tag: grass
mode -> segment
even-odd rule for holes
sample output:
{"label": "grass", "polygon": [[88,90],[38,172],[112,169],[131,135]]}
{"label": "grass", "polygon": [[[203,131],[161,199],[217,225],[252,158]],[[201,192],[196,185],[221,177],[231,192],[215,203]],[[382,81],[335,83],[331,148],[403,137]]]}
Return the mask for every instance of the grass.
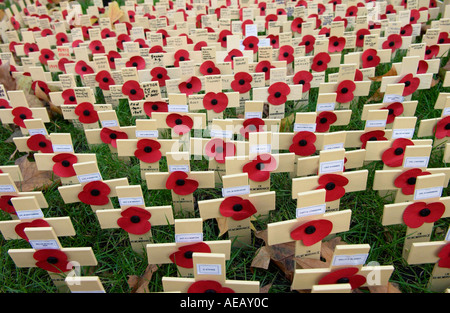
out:
{"label": "grass", "polygon": [[[403,293],[429,293],[427,286],[433,265],[409,266],[402,258],[402,248],[406,229],[405,225],[383,226],[381,220],[384,205],[390,202],[371,188],[374,172],[382,168],[381,162],[372,162],[362,167],[369,171],[367,190],[345,195],[341,200],[341,209],[352,209],[351,230],[338,234],[346,243],[353,244],[369,244],[371,248],[368,262],[375,261],[382,265],[392,264],[395,269],[390,281],[397,284]],[[43,190],[49,206],[44,212],[46,217],[69,216],[76,230],[76,236],[59,238],[63,247],[92,247],[98,261],[98,267],[83,267],[82,275],[98,275],[108,293],[127,293],[131,291],[126,281],[129,275],[142,275],[148,265],[146,256],[137,254],[132,250],[126,233],[120,229],[101,229],[95,214],[89,206],[81,203],[65,204],[62,200],[58,191],[58,184],[56,183]],[[152,191],[147,190],[146,183],[140,179],[139,162],[133,157],[127,163],[111,153],[107,145],[89,146],[83,132],[58,116],[47,125],[49,132],[71,133],[76,153],[96,153],[99,169],[104,179],[127,177],[131,185],[141,185],[147,207],[171,204],[171,195],[168,190]],[[53,293],[57,291],[46,272],[38,268],[17,268],[7,253],[8,249],[29,248],[29,244],[21,240],[7,241],[0,237],[0,293]],[[259,281],[261,286],[272,284],[269,293],[290,293],[290,282],[275,264],[271,264],[268,270],[249,267],[258,249],[264,244],[260,239],[253,237],[253,245],[245,249],[233,248],[226,270],[228,279]],[[272,184],[271,189],[276,191],[276,210],[270,214],[268,220],[257,220],[253,224],[257,230],[264,230],[268,222],[282,221],[295,218],[296,201],[291,198],[291,179],[286,173],[272,174]],[[439,93],[450,91],[439,83],[428,90],[417,91],[412,97],[420,102],[415,113],[419,120],[441,116],[440,112],[433,108]],[[9,165],[24,153],[14,153],[15,147],[12,142],[5,142],[14,131],[6,126],[0,129],[0,164]],[[350,125],[331,130],[351,130],[364,128],[360,116],[363,106],[381,84],[373,82],[370,94],[366,97],[361,97],[352,106],[353,113]],[[177,276],[177,270],[173,264],[161,265],[149,284],[149,291],[154,292],[162,292],[161,278],[165,276]],[[174,242],[173,226],[156,226],[152,228],[154,241],[158,243]],[[136,118],[131,115],[126,101],[121,101],[116,110],[121,126],[134,125]],[[204,241],[226,239],[227,235],[219,238],[219,230],[214,220],[204,221]],[[449,226],[449,218],[435,222],[435,229],[431,240],[441,240]],[[435,168],[448,166],[442,161],[442,151],[433,150],[429,166]],[[198,190],[194,193],[197,199],[217,198],[221,195],[216,190]],[[296,111],[314,111],[317,89],[311,91],[309,104]],[[193,170],[207,170],[207,160],[193,162]],[[377,67],[377,75],[382,75],[390,69],[391,64],[384,64]],[[0,220],[11,219],[6,213],[0,211]],[[399,53],[392,62],[399,62],[405,54]],[[101,93],[97,89],[97,102],[102,103],[103,99]],[[163,159],[160,171],[167,171],[167,166]],[[449,188],[445,188],[442,196],[449,196]],[[447,63],[448,57],[443,57],[441,66]],[[114,207],[119,208],[117,199],[113,199]],[[290,103],[288,110],[296,112]],[[331,68],[328,73],[337,71]],[[182,219],[187,216],[175,216]],[[234,115],[231,110],[228,115]]]}

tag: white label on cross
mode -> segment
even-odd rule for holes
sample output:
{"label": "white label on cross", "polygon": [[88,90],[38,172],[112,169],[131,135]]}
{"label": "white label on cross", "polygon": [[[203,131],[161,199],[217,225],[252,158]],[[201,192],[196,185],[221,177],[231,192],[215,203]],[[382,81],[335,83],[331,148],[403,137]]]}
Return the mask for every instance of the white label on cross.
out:
{"label": "white label on cross", "polygon": [[446,107],[443,109],[442,116],[446,116],[450,115],[450,107]]}
{"label": "white label on cross", "polygon": [[427,167],[429,162],[429,157],[406,157],[404,161],[404,167],[414,167],[412,168],[421,167]]}
{"label": "white label on cross", "polygon": [[119,126],[118,121],[116,120],[104,120],[106,121],[101,121],[102,127],[112,127]]}
{"label": "white label on cross", "polygon": [[250,147],[250,152],[253,153],[270,153],[271,151],[271,146],[270,144],[266,144],[264,145],[255,145]]}
{"label": "white label on cross", "polygon": [[123,198],[118,198],[118,199],[120,206],[137,205],[144,205],[144,199],[141,197],[127,197]]}
{"label": "white label on cross", "polygon": [[32,136],[38,134],[47,135],[47,133],[46,129],[42,128],[40,129],[28,129],[29,135]]}
{"label": "white label on cross", "polygon": [[386,125],[386,120],[367,120],[366,123],[366,127],[385,127]]}
{"label": "white label on cross", "polygon": [[324,145],[323,147],[323,150],[329,150],[338,149],[342,149],[344,147],[344,143],[337,143],[335,144]]}
{"label": "white label on cross", "polygon": [[179,243],[180,242],[199,242],[203,241],[203,234],[201,233],[185,233],[183,234],[175,234],[175,242]]}
{"label": "white label on cross", "polygon": [[222,195],[223,197],[234,196],[249,194],[250,194],[250,185],[246,185],[242,186],[232,187],[226,188],[222,188]]}
{"label": "white label on cross", "polygon": [[173,172],[177,171],[188,172],[190,171],[189,165],[170,165],[169,168],[169,172]]}
{"label": "white label on cross", "polygon": [[425,188],[415,190],[414,195],[414,200],[419,200],[433,198],[441,197],[443,189],[442,185],[437,187]]}
{"label": "white label on cross", "polygon": [[160,135],[159,134],[158,130],[149,130],[147,131],[136,131],[136,137],[139,138],[145,137],[156,138]]}
{"label": "white label on cross", "polygon": [[335,103],[318,103],[316,107],[316,111],[318,112],[323,111],[334,111],[335,107]]}
{"label": "white label on cross", "polygon": [[29,242],[33,249],[37,250],[42,249],[60,249],[60,247],[57,241],[53,239],[51,240],[30,240]]}
{"label": "white label on cross", "polygon": [[212,131],[211,129],[210,135],[211,137],[222,138],[227,138],[231,139],[233,137],[233,133],[232,131],[222,130],[217,130],[213,129]]}
{"label": "white label on cross", "polygon": [[245,35],[246,37],[253,36],[257,37],[258,35],[258,33],[257,24],[248,24],[246,25],[245,26]]}
{"label": "white label on cross", "polygon": [[344,168],[344,160],[338,160],[334,161],[322,162],[320,163],[319,172],[320,174],[333,173],[338,172],[342,172]]}
{"label": "white label on cross", "polygon": [[355,255],[340,255],[334,256],[332,263],[333,266],[338,266],[345,265],[343,266],[353,265],[353,266],[365,264],[368,254],[359,254]]}
{"label": "white label on cross", "polygon": [[314,123],[310,124],[300,123],[295,123],[294,126],[294,131],[297,132],[302,131],[306,131],[315,132],[316,130],[316,124]]}
{"label": "white label on cross", "polygon": [[54,153],[55,152],[73,152],[73,148],[72,145],[57,144],[53,144],[55,145],[52,145]]}
{"label": "white label on cross", "polygon": [[14,186],[12,185],[0,185],[0,193],[11,192],[16,192],[16,190]]}
{"label": "white label on cross", "polygon": [[401,95],[391,94],[386,94],[383,99],[383,103],[387,103],[398,102],[403,103],[405,97]]}
{"label": "white label on cross", "polygon": [[262,112],[245,112],[245,119],[254,118],[262,118]]}
{"label": "white label on cross", "polygon": [[188,105],[168,105],[168,112],[185,112],[185,113],[189,112]]}
{"label": "white label on cross", "polygon": [[445,237],[445,241],[450,241],[450,228],[449,228]]}
{"label": "white label on cross", "polygon": [[402,138],[412,138],[414,134],[415,129],[413,128],[411,129],[393,129],[392,133],[392,137],[393,139]]}
{"label": "white label on cross", "polygon": [[43,218],[44,216],[44,215],[41,209],[36,209],[38,210],[30,210],[16,211],[17,215],[18,218],[22,220],[23,219],[28,219]]}
{"label": "white label on cross", "polygon": [[206,275],[221,275],[222,273],[222,269],[220,264],[197,264],[197,274]]}
{"label": "white label on cross", "polygon": [[326,209],[326,204],[322,204],[320,205],[316,205],[307,207],[299,208],[296,209],[296,218],[298,218],[306,216],[321,214],[325,213]]}
{"label": "white label on cross", "polygon": [[96,181],[102,180],[101,174],[99,173],[93,173],[89,174],[77,175],[78,181],[81,183]]}

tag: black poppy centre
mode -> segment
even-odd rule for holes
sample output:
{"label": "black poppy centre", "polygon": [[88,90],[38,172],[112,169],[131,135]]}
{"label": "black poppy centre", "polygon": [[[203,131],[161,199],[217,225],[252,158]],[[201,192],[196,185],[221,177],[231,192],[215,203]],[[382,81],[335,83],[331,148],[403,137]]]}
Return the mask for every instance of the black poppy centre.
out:
{"label": "black poppy centre", "polygon": [[305,233],[308,234],[313,234],[316,230],[316,228],[312,225],[309,226],[305,228]]}
{"label": "black poppy centre", "polygon": [[431,210],[427,208],[423,208],[423,209],[419,211],[419,215],[422,217],[425,217],[430,215],[431,214]]}
{"label": "black poppy centre", "polygon": [[397,148],[394,150],[394,154],[396,155],[400,155],[403,154],[404,150],[403,148]]}
{"label": "black poppy centre", "polygon": [[185,180],[181,179],[177,179],[175,183],[177,184],[175,185],[181,186],[185,185]]}
{"label": "black poppy centre", "polygon": [[242,211],[243,207],[241,204],[235,204],[236,205],[233,205],[232,209],[234,210],[232,211],[238,212]]}
{"label": "black poppy centre", "polygon": [[325,189],[329,191],[334,189],[336,187],[335,183],[331,182],[330,182],[325,185]]}
{"label": "black poppy centre", "polygon": [[95,197],[100,195],[100,191],[98,189],[94,189],[92,190],[91,190],[90,194]]}

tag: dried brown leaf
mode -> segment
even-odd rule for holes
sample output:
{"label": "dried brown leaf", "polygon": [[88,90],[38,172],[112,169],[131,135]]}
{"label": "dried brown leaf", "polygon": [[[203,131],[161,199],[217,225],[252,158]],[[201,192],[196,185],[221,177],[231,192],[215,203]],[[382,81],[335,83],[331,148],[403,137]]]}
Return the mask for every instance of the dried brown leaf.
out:
{"label": "dried brown leaf", "polygon": [[270,289],[272,286],[272,284],[270,283],[260,288],[260,293],[268,293]]}
{"label": "dried brown leaf", "polygon": [[264,246],[259,249],[258,250],[255,255],[251,264],[251,268],[257,268],[268,269],[271,259],[269,251],[268,251],[266,246]]}
{"label": "dried brown leaf", "polygon": [[397,74],[397,72],[394,66],[392,66],[390,70],[384,74],[380,76],[373,77],[369,77],[370,80],[374,81],[381,82],[383,77],[392,76],[396,76]]}
{"label": "dried brown leaf", "polygon": [[219,230],[219,236],[223,236],[228,230],[227,218],[223,217],[224,218],[216,218],[217,223]]}
{"label": "dried brown leaf", "polygon": [[381,286],[369,286],[368,288],[371,293],[401,293],[401,292],[397,286],[392,283],[389,282],[387,285]]}
{"label": "dried brown leaf", "polygon": [[50,171],[39,171],[37,167],[35,162],[30,162],[28,158],[28,154],[18,158],[14,163],[19,166],[21,172],[23,177],[23,181],[19,182],[18,186],[22,192],[37,190],[42,190],[54,183],[60,181],[60,179],[54,176],[54,174]]}
{"label": "dried brown leaf", "polygon": [[0,65],[0,84],[2,84],[7,91],[17,90],[16,80],[12,76],[10,70],[10,62],[6,62]]}
{"label": "dried brown leaf", "polygon": [[143,275],[142,276],[132,275],[128,275],[128,284],[131,289],[131,293],[149,293],[149,290],[148,285],[151,280],[153,273],[157,271],[158,269],[158,265],[153,264],[149,264],[146,269]]}

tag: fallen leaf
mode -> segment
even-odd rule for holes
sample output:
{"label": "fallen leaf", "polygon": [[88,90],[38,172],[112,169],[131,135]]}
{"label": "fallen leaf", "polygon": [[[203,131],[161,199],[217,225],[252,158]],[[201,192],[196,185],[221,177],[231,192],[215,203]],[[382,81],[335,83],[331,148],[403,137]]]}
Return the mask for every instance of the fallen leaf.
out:
{"label": "fallen leaf", "polygon": [[257,268],[268,269],[271,259],[270,254],[267,248],[267,246],[262,246],[264,247],[259,248],[255,254],[255,255],[251,264],[251,268]]}
{"label": "fallen leaf", "polygon": [[10,62],[6,62],[0,65],[0,84],[2,84],[6,90],[7,91],[17,90],[16,82],[15,78],[11,76],[10,66]]}
{"label": "fallen leaf", "polygon": [[119,7],[118,3],[116,2],[110,2],[108,6],[108,14],[107,14],[112,24],[120,19],[124,14],[124,13]]}
{"label": "fallen leaf", "polygon": [[227,219],[226,217],[222,217],[220,218],[216,218],[217,223],[219,230],[219,237],[224,235],[228,230],[228,226]]}
{"label": "fallen leaf", "polygon": [[397,74],[397,72],[394,66],[392,66],[390,70],[384,74],[380,76],[373,77],[369,77],[370,80],[374,81],[381,82],[383,77],[392,76],[396,76]]}
{"label": "fallen leaf", "polygon": [[380,92],[380,88],[379,87],[369,99],[367,99],[366,103],[374,102],[377,103],[384,99],[384,92]]}
{"label": "fallen leaf", "polygon": [[387,285],[383,286],[369,286],[368,288],[371,293],[402,293],[397,286],[390,282]]}
{"label": "fallen leaf", "polygon": [[60,178],[56,176],[50,171],[39,171],[37,167],[35,162],[30,162],[28,158],[30,154],[27,154],[15,160],[15,164],[19,166],[21,172],[23,177],[22,181],[18,183],[18,187],[22,192],[26,192],[36,190],[42,190],[51,185],[55,183],[60,183]]}
{"label": "fallen leaf", "polygon": [[148,293],[150,292],[148,286],[149,282],[150,282],[154,272],[158,271],[158,265],[153,264],[149,264],[146,269],[143,275],[142,276],[132,275],[128,275],[128,281],[127,279],[128,284],[131,289],[131,293]]}
{"label": "fallen leaf", "polygon": [[260,293],[268,293],[270,289],[272,286],[272,284],[270,283],[268,284],[267,284],[264,286],[260,288]]}

